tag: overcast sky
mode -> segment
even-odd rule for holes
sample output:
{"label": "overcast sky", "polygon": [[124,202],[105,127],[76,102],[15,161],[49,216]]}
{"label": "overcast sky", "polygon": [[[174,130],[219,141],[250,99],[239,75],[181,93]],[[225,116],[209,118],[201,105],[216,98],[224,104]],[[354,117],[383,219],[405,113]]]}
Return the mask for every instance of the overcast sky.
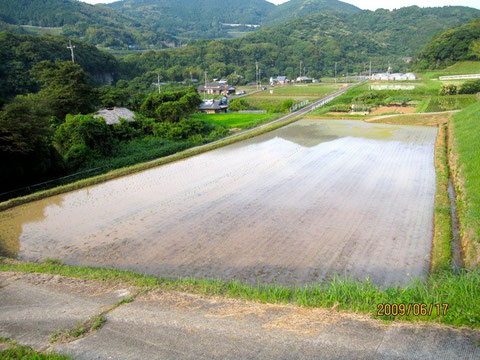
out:
{"label": "overcast sky", "polygon": [[[391,9],[414,5],[425,7],[430,6],[460,5],[473,7],[480,8],[480,0],[346,0],[346,2],[353,4],[363,9],[369,9],[374,10],[378,8],[386,8]],[[81,0],[92,4],[99,3],[107,3],[116,1],[118,0]],[[287,0],[267,0],[277,4],[285,2]]]}

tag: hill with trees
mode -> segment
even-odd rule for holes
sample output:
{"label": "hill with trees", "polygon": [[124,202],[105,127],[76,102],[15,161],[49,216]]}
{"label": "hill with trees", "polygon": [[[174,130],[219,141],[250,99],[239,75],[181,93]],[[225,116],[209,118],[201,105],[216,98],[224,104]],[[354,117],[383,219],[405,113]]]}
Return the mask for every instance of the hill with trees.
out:
{"label": "hill with trees", "polygon": [[335,12],[341,14],[351,14],[361,11],[358,7],[341,1],[333,0],[291,0],[277,6],[269,12],[268,17],[261,23],[264,25],[270,25],[282,23],[293,18],[299,18],[322,12]]}
{"label": "hill with trees", "polygon": [[[36,64],[43,61],[71,60],[70,51],[66,48],[69,42],[66,38],[49,36],[16,35],[5,31],[0,33],[0,99],[6,100],[18,94],[24,94],[35,91],[37,87],[35,82],[30,75],[31,68]],[[92,45],[80,42],[74,42],[76,55],[76,61],[86,72],[90,82],[101,84],[109,83],[114,80],[117,70],[117,62],[113,56],[99,50]]]}
{"label": "hill with trees", "polygon": [[255,60],[260,62],[264,76],[283,75],[294,77],[299,76],[299,62],[303,62],[304,73],[311,76],[333,75],[333,68],[336,61],[339,74],[357,72],[366,70],[365,63],[372,61],[373,69],[384,70],[390,62],[396,70],[405,70],[410,66],[404,59],[413,57],[431,38],[435,32],[444,30],[480,15],[480,11],[462,7],[426,8],[410,7],[397,10],[360,11],[353,14],[320,13],[291,20],[283,24],[265,28],[238,39],[229,40],[191,41],[186,47],[125,57],[122,61],[125,70],[124,77],[131,78],[139,76],[139,84],[151,83],[159,70],[164,80],[180,81],[191,76],[201,78],[205,69],[211,77],[231,76],[231,81],[249,82],[255,79]]}
{"label": "hill with trees", "polygon": [[459,61],[473,60],[480,61],[480,17],[467,23],[445,31],[435,36],[423,49],[419,54],[416,63],[416,67],[421,70],[426,69],[442,69]]}
{"label": "hill with trees", "polygon": [[18,27],[18,31],[38,33],[42,34],[54,32],[58,35],[78,38],[95,45],[100,45],[104,47],[119,48],[154,45],[159,48],[166,47],[165,43],[175,42],[175,38],[167,35],[160,31],[153,31],[140,20],[133,19],[102,5],[90,5],[80,1],[74,0],[0,0],[0,22]]}
{"label": "hill with trees", "polygon": [[[223,3],[215,0],[169,0],[165,1],[153,0],[123,0],[106,5],[118,12],[136,19],[143,19],[153,30],[167,32],[172,35],[184,38],[209,38],[228,37],[228,31],[233,28],[222,24],[252,24],[257,25],[261,24],[271,11],[275,9],[275,5],[265,0],[231,0]],[[253,28],[235,27],[241,30],[253,30]]]}

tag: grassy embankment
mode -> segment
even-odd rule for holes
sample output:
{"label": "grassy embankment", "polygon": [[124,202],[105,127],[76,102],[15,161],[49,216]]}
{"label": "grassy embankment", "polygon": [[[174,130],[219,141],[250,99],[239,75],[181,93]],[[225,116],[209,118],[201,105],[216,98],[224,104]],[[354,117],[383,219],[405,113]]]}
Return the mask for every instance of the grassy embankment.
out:
{"label": "grassy embankment", "polygon": [[460,233],[464,258],[466,266],[471,268],[476,267],[480,267],[480,104],[474,104],[454,116],[450,124],[449,130],[450,146],[449,158],[455,187],[457,195],[457,208],[460,227]]}
{"label": "grassy embankment", "polygon": [[[396,319],[412,321],[432,321],[459,326],[466,326],[480,329],[480,271],[465,271],[458,275],[446,272],[433,275],[426,281],[415,280],[411,285],[404,287],[392,287],[382,289],[369,283],[337,278],[327,283],[305,287],[284,287],[277,284],[252,286],[235,281],[229,282],[218,280],[184,279],[172,280],[139,274],[127,271],[62,265],[57,262],[33,263],[23,263],[0,260],[0,271],[58,274],[67,277],[123,283],[141,288],[175,290],[210,296],[222,296],[266,303],[285,304],[292,304],[309,307],[333,307],[338,310],[345,310],[366,313],[376,316],[377,303],[402,303],[449,304],[446,316],[435,311],[430,315],[421,316],[407,315]],[[394,317],[389,316],[381,318],[393,320]]]}
{"label": "grassy embankment", "polygon": [[462,61],[454,64],[444,69],[426,72],[420,75],[422,79],[434,79],[440,76],[462,75],[469,74],[475,74],[480,73],[480,61]]}

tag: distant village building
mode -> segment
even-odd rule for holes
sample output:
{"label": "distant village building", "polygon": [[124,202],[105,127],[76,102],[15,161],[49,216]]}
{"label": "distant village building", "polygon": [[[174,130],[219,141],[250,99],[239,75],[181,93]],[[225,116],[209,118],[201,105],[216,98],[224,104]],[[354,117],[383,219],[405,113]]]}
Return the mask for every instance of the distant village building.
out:
{"label": "distant village building", "polygon": [[207,83],[206,85],[202,85],[198,87],[198,89],[199,93],[203,94],[216,95],[226,95],[224,96],[235,94],[236,90],[236,87],[228,85],[227,83],[213,82],[211,83]]}
{"label": "distant village building", "polygon": [[416,74],[412,73],[392,73],[386,72],[388,73],[380,73],[372,75],[372,80],[385,81],[410,81],[417,80]]}
{"label": "distant village building", "polygon": [[228,109],[228,102],[226,98],[221,99],[223,100],[214,100],[212,99],[203,101],[201,105],[199,106],[198,110],[203,113],[210,114],[226,113]]}
{"label": "distant village building", "polygon": [[103,109],[99,111],[93,118],[103,118],[108,125],[118,124],[120,123],[120,119],[124,119],[129,122],[135,122],[135,114],[130,110],[126,108],[122,107],[115,107],[113,108]]}
{"label": "distant village building", "polygon": [[273,86],[277,84],[280,85],[284,85],[289,83],[291,81],[285,76],[278,76],[276,77],[271,77],[270,80],[270,85]]}
{"label": "distant village building", "polygon": [[315,79],[305,76],[299,76],[298,78],[297,76],[296,82],[299,83],[313,83],[313,80]]}

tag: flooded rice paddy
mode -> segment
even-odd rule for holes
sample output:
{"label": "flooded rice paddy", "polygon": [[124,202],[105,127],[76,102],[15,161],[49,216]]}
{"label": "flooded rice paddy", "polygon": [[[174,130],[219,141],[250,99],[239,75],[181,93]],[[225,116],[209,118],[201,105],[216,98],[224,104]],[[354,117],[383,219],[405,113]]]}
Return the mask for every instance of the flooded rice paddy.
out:
{"label": "flooded rice paddy", "polygon": [[363,279],[368,277],[378,285],[403,284],[413,277],[424,277],[428,272],[431,243],[435,186],[434,147],[437,128],[369,124],[359,121],[338,121],[302,120],[271,133],[184,160],[94,186],[23,205],[0,213],[0,252],[28,260],[58,259],[67,263],[128,269],[171,278],[188,276],[242,280],[250,282],[279,283],[287,285],[315,283],[338,274]]}

